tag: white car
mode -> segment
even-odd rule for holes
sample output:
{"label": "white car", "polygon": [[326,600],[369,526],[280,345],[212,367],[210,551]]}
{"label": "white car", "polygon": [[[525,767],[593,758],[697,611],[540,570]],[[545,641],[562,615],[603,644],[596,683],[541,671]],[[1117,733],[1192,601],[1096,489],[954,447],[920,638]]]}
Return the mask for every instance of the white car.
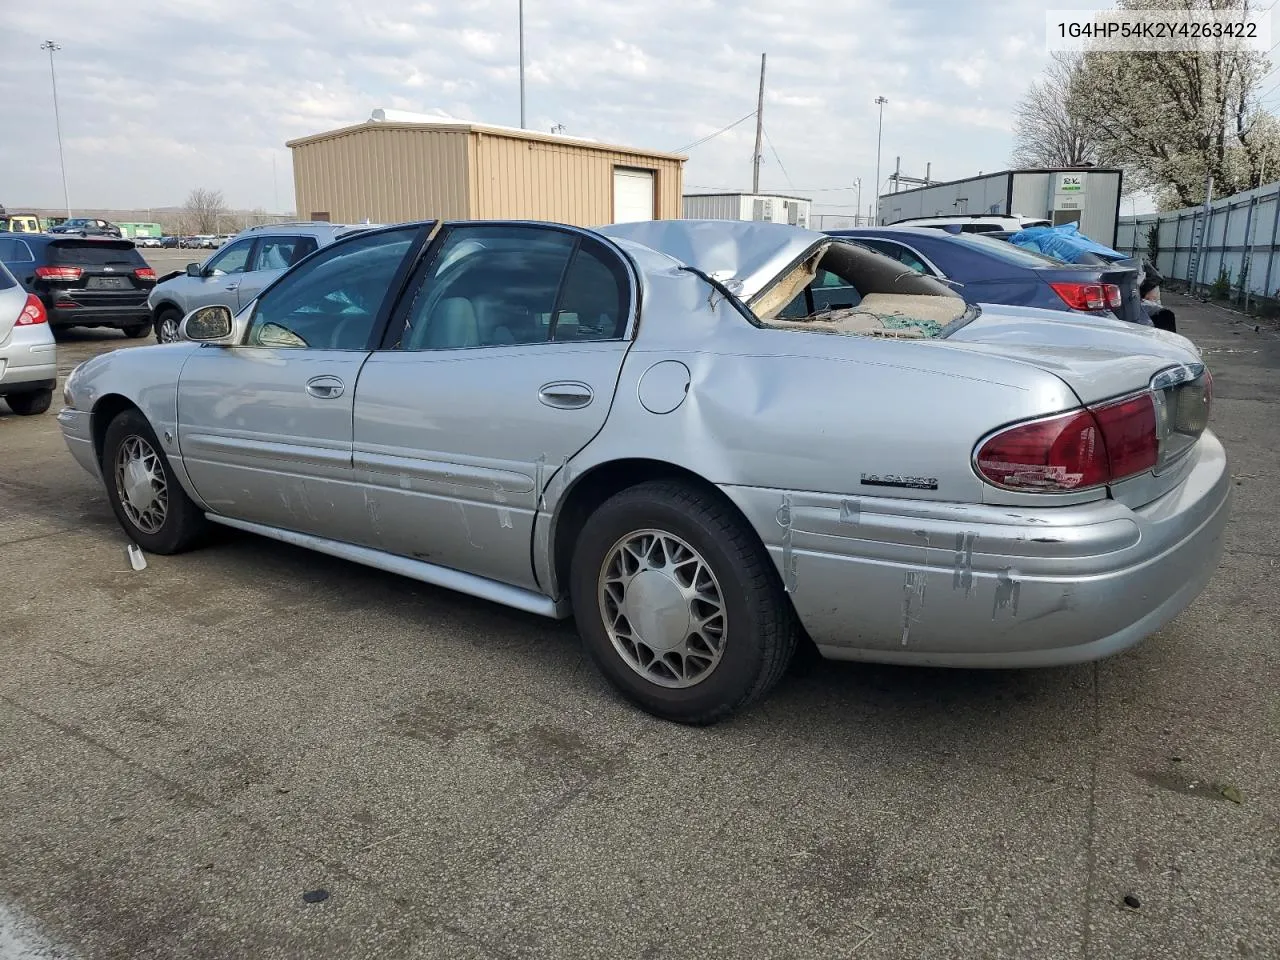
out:
{"label": "white car", "polygon": [[56,383],[56,346],[45,309],[40,299],[26,290],[0,261],[0,394],[14,414],[29,415],[43,413],[49,408]]}
{"label": "white car", "polygon": [[1027,228],[1053,225],[1049,219],[1014,215],[971,214],[973,215],[952,215],[909,218],[894,222],[893,226],[903,226],[937,228],[959,226],[961,231],[967,233],[985,233],[1007,231],[1015,232]]}
{"label": "white car", "polygon": [[159,248],[161,245],[159,237],[145,236],[139,236],[134,238],[135,246],[141,248]]}

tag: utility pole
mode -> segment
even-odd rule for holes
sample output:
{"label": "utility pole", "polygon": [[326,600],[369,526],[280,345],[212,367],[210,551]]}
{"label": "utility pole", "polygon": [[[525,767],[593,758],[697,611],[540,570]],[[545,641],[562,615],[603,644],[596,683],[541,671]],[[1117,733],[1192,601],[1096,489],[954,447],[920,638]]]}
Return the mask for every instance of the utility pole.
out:
{"label": "utility pole", "polygon": [[61,45],[51,40],[47,40],[42,43],[40,49],[48,51],[49,55],[53,98],[61,174],[67,218],[71,219],[71,211],[68,192],[60,120],[59,108],[56,85],[56,75],[54,65],[54,53],[61,49]]}
{"label": "utility pole", "polygon": [[518,0],[519,61],[520,118],[520,129],[526,129],[525,92],[525,68],[524,33],[523,0]]}
{"label": "utility pole", "polygon": [[752,192],[759,194],[759,182],[763,143],[763,105],[765,82],[766,54],[762,53],[758,98],[756,117],[757,122],[756,127],[755,148],[753,158],[753,179]]}
{"label": "utility pole", "polygon": [[877,140],[876,169],[876,180],[874,194],[875,199],[874,204],[877,209],[877,215],[875,219],[878,219],[878,204],[880,184],[880,173],[881,145],[883,122],[883,107],[889,101],[883,96],[878,96],[875,101],[879,108],[879,118]]}
{"label": "utility pole", "polygon": [[857,212],[858,216],[855,216],[855,227],[860,226],[858,220],[860,219],[861,203],[861,179],[859,176],[856,180],[856,200],[855,209]]}

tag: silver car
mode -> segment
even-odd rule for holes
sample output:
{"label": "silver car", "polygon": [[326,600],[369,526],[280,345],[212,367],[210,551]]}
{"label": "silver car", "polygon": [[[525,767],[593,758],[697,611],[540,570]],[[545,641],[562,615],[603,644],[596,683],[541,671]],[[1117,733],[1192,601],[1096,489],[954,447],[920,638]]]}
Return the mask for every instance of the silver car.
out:
{"label": "silver car", "polygon": [[966,303],[940,284],[860,246],[787,225],[675,220],[591,230],[530,222],[411,224],[360,233],[321,250],[267,288],[247,310],[205,307],[184,318],[186,342],[94,357],[71,374],[59,422],[75,459],[105,481],[109,501],[127,535],[147,550],[173,554],[197,543],[210,520],[554,618],[574,615],[588,651],[623,695],[662,718],[709,723],[763,696],[783,674],[802,630],[830,658],[963,667],[1032,667],[1097,659],[1128,647],[1169,621],[1197,595],[1217,565],[1230,487],[1223,447],[1207,428],[1211,380],[1197,349],[1185,338],[1112,320]]}
{"label": "silver car", "polygon": [[159,283],[148,299],[157,341],[163,343],[177,340],[179,323],[185,314],[201,306],[221,304],[237,311],[248,304],[266,286],[299,260],[342,235],[365,227],[315,222],[265,225],[249,228],[230,240],[205,245],[222,247],[204,263],[189,263],[184,271]]}
{"label": "silver car", "polygon": [[44,306],[38,297],[28,292],[0,261],[0,394],[14,414],[29,415],[43,413],[49,409],[56,381],[56,345]]}

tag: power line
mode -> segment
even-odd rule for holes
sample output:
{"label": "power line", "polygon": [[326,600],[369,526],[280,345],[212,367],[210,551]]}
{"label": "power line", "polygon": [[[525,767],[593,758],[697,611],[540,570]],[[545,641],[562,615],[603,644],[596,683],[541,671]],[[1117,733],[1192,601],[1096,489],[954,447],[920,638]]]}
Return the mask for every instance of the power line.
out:
{"label": "power line", "polygon": [[725,133],[744,122],[755,117],[757,112],[753,111],[748,114],[719,130],[702,138],[671,151],[675,153],[682,153],[700,145]]}
{"label": "power line", "polygon": [[792,190],[796,189],[789,176],[771,139],[768,134],[767,129],[762,126],[762,131],[767,142],[789,186]]}

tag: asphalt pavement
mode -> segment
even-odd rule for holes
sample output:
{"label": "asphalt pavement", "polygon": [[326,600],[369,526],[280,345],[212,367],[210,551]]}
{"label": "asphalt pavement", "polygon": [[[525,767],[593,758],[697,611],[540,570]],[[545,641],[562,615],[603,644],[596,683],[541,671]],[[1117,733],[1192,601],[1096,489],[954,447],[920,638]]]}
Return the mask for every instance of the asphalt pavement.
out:
{"label": "asphalt pavement", "polygon": [[[614,697],[583,656],[570,623],[555,623],[251,536],[227,533],[203,550],[130,568],[125,542],[100,489],[64,451],[53,414],[21,419],[0,406],[0,928],[0,958],[670,958],[1173,958],[1280,957],[1280,639],[1279,634],[1280,334],[1231,314],[1170,296],[1182,329],[1202,346],[1215,374],[1215,427],[1232,457],[1235,499],[1224,562],[1202,597],[1172,624],[1134,650],[1093,666],[1018,672],[944,671],[827,663],[805,655],[764,705],[713,729],[687,729],[646,717]],[[70,332],[59,349],[61,373],[95,352],[150,347],[108,331]]]}

